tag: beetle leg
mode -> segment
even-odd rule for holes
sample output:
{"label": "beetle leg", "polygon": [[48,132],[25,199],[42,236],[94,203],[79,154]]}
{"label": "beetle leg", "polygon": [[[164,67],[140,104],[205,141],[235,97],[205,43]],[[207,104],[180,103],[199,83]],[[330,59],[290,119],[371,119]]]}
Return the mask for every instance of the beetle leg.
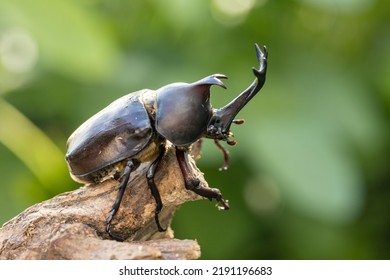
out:
{"label": "beetle leg", "polygon": [[230,208],[228,204],[222,197],[220,190],[213,188],[207,188],[201,185],[199,180],[192,172],[187,160],[188,156],[188,152],[184,149],[176,148],[176,155],[182,174],[184,178],[185,184],[186,189],[190,190],[201,196],[207,198],[211,201],[213,198],[217,200],[218,204],[223,205],[218,209],[222,209],[226,210]]}
{"label": "beetle leg", "polygon": [[130,177],[130,173],[135,169],[137,168],[139,164],[137,161],[133,160],[129,160],[126,164],[118,189],[118,193],[115,201],[111,208],[109,216],[106,222],[106,231],[112,238],[117,239],[119,239],[117,237],[112,234],[110,230],[111,226],[111,222],[113,218],[117,212],[120,206],[121,201],[123,197],[123,195]]}
{"label": "beetle leg", "polygon": [[219,171],[227,170],[229,166],[230,156],[229,151],[222,146],[219,142],[219,140],[215,139],[214,140],[214,141],[217,147],[220,149],[224,156],[224,162],[222,166],[222,167],[219,168]]}
{"label": "beetle leg", "polygon": [[165,153],[165,147],[163,146],[158,157],[148,168],[146,177],[147,179],[148,185],[153,196],[156,202],[155,215],[155,221],[159,231],[161,232],[166,231],[166,228],[163,228],[160,223],[159,218],[159,214],[163,206],[159,191],[158,190],[154,180],[155,173],[158,166],[162,158]]}

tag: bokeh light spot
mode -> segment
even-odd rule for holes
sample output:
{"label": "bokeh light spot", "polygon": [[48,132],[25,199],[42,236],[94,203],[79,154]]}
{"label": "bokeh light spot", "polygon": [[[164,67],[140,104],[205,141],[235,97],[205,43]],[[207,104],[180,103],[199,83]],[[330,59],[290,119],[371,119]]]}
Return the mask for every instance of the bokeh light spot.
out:
{"label": "bokeh light spot", "polygon": [[31,71],[37,63],[38,59],[38,47],[37,43],[32,34],[27,31],[23,29],[17,28],[11,28],[0,34],[0,61],[3,67],[8,71],[12,73],[19,74],[25,73]]}

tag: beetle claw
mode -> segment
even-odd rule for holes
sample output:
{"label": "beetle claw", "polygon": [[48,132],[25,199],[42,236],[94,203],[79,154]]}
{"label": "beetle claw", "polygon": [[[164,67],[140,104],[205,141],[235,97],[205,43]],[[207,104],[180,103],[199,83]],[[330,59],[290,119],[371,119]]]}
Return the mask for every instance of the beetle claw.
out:
{"label": "beetle claw", "polygon": [[121,242],[125,240],[124,238],[120,237],[112,232],[111,229],[111,219],[112,221],[114,211],[112,211],[114,210],[110,211],[110,215],[106,222],[106,231],[111,238],[117,241],[121,241]]}
{"label": "beetle claw", "polygon": [[228,200],[225,200],[221,198],[217,203],[216,206],[218,210],[229,210],[230,208],[229,203],[228,205]]}
{"label": "beetle claw", "polygon": [[158,215],[160,211],[156,211],[155,216],[155,222],[157,226],[159,232],[165,232],[167,229],[167,227],[163,228],[160,223]]}

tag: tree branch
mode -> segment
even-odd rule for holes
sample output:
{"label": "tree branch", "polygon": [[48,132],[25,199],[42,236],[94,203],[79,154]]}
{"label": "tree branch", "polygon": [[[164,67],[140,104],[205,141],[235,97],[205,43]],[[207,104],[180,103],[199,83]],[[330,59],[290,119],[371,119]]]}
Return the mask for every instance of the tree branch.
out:
{"label": "tree branch", "polygon": [[[192,192],[185,189],[183,178],[175,156],[174,149],[168,149],[167,153],[161,163],[156,175],[155,180],[163,201],[164,206],[160,214],[160,221],[163,227],[168,226],[168,230],[164,232],[158,232],[154,217],[155,202],[149,190],[145,176],[148,165],[144,163],[132,174],[120,207],[112,222],[112,232],[126,241],[120,242],[110,239],[105,230],[105,224],[108,214],[117,194],[117,181],[109,180],[99,184],[84,186],[78,189],[58,195],[48,200],[30,207],[8,222],[0,229],[0,259],[195,259],[200,257],[200,248],[195,240],[178,240],[174,238],[170,225],[175,210],[186,201],[196,200],[201,198]],[[189,162],[204,186],[208,186],[201,172],[197,169],[194,159],[190,157]],[[192,154],[194,158],[199,156],[200,148],[200,141],[193,146]]]}

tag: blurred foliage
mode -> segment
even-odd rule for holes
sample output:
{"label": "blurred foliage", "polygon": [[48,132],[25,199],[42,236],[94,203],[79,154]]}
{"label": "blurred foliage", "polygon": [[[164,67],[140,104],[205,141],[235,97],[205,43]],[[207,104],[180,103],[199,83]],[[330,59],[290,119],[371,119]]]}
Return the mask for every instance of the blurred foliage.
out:
{"label": "blurred foliage", "polygon": [[0,0],[0,167],[1,173],[0,222],[5,222],[27,207],[61,192],[79,187],[69,177],[63,157],[67,138],[82,122],[121,95],[144,88],[156,88],[175,81],[191,82],[213,73],[224,73],[230,78],[226,83],[229,91],[213,88],[212,102],[215,107],[223,106],[253,81],[251,66],[257,66],[253,43],[266,44],[270,52],[268,79],[264,89],[238,116],[247,119],[246,124],[233,128],[239,144],[231,149],[232,161],[229,171],[217,172],[223,157],[211,142],[205,144],[199,165],[210,185],[219,187],[233,208],[226,212],[217,211],[207,200],[188,203],[181,208],[175,217],[173,227],[178,238],[196,238],[202,247],[202,257],[208,259],[390,259],[390,147],[389,142],[390,94],[390,2],[383,0],[297,0],[293,1],[249,0],[207,0],[195,1],[55,0]]}

